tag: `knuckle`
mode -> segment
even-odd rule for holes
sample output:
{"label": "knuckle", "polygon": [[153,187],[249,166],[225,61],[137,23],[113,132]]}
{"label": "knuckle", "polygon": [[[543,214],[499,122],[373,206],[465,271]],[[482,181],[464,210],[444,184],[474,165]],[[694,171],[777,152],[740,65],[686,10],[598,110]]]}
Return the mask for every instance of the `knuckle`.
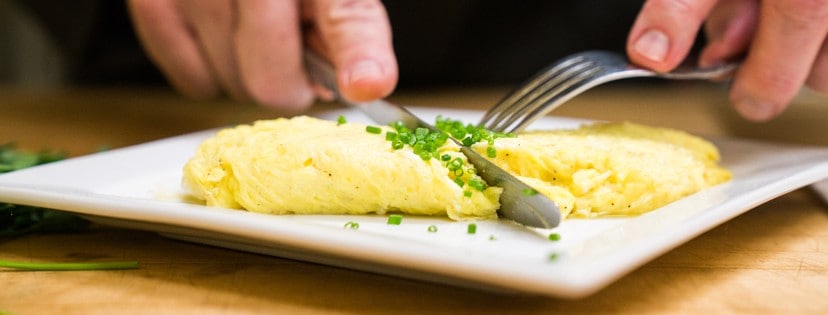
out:
{"label": "knuckle", "polygon": [[286,88],[274,89],[273,86],[266,84],[255,84],[248,86],[249,97],[256,103],[267,107],[292,110],[300,110],[309,106],[313,99],[313,95],[307,87],[301,88]]}
{"label": "knuckle", "polygon": [[757,78],[759,81],[759,86],[765,87],[770,91],[796,91],[803,83],[800,76],[791,72],[777,71],[778,72],[767,73],[764,75]]}
{"label": "knuckle", "polygon": [[706,10],[697,4],[698,1],[684,0],[649,0],[646,5],[658,14],[664,14],[662,15],[683,19],[689,18],[700,21],[705,18]]}
{"label": "knuckle", "polygon": [[381,17],[384,13],[384,8],[382,4],[379,0],[333,0],[327,2],[327,6],[321,9],[325,12],[321,16],[325,23],[332,25],[338,25],[371,20]]}
{"label": "knuckle", "polygon": [[804,78],[800,75],[792,71],[780,71],[777,68],[776,71],[764,71],[751,78],[749,83],[745,82],[745,84],[749,84],[753,86],[750,90],[762,95],[768,104],[776,105],[781,107],[794,96],[803,84]]}
{"label": "knuckle", "polygon": [[790,21],[796,25],[804,27],[811,25],[815,21],[824,22],[828,17],[828,0],[788,0],[786,1],[769,1],[768,3],[772,6],[772,10],[781,15],[785,20]]}

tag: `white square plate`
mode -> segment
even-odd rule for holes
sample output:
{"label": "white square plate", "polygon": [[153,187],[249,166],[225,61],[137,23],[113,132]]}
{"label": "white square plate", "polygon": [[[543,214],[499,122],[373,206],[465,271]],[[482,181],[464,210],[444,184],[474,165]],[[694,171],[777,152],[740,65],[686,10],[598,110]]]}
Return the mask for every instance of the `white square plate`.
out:
{"label": "white square plate", "polygon": [[[785,193],[828,178],[828,148],[763,143],[732,139],[715,139],[723,157],[722,164],[734,173],[732,181],[701,191],[639,217],[566,220],[554,230],[528,229],[505,220],[478,222],[476,234],[467,234],[467,222],[454,222],[444,218],[406,216],[400,226],[388,225],[384,216],[285,215],[279,216],[208,207],[187,202],[179,188],[182,166],[202,140],[212,135],[215,131],[204,131],[63,161],[0,175],[0,201],[66,210],[80,214],[101,223],[158,232],[174,238],[379,273],[481,289],[565,297],[581,297],[596,291],[648,261],[708,230],[756,206]],[[433,121],[438,114],[470,122],[477,120],[481,112],[411,108],[426,121]],[[586,121],[549,117],[534,123],[534,129],[572,128]],[[368,118],[354,110],[324,112],[320,117],[331,120],[342,114],[351,122],[371,122]],[[547,236],[552,232],[561,234],[561,241],[551,242]],[[349,220],[360,224],[356,230],[343,227]],[[437,232],[428,232],[429,225],[436,225]]]}

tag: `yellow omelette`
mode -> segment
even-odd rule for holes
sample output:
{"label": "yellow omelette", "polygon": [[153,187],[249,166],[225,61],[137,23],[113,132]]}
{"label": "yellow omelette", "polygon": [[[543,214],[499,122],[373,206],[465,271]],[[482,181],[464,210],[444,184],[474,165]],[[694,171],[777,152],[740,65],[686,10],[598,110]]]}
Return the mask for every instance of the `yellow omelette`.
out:
{"label": "yellow omelette", "polygon": [[[222,130],[202,143],[184,167],[183,186],[187,192],[207,205],[276,214],[359,214],[395,212],[423,215],[446,215],[454,220],[495,218],[501,189],[492,185],[477,190],[466,183],[480,180],[457,146],[449,141],[438,149],[440,158],[423,159],[409,147],[394,148],[384,135],[394,129],[379,126],[378,133],[366,132],[366,124],[340,123],[303,116],[261,121]],[[710,186],[729,180],[730,172],[718,165],[719,155],[717,148],[708,141],[681,131],[624,123],[602,123],[583,126],[579,129],[529,132],[513,137],[497,138],[492,145],[485,142],[475,144],[472,148],[484,155],[493,147],[496,153],[493,161],[557,203],[564,217],[589,217],[638,214],[649,211]],[[456,160],[464,164],[460,172],[449,168],[446,161]]]}

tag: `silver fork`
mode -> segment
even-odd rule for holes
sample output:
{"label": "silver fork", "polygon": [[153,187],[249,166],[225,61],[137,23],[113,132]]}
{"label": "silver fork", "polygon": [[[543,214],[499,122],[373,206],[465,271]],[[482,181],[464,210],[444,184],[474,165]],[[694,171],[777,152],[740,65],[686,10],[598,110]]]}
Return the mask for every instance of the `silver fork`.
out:
{"label": "silver fork", "polygon": [[588,89],[607,82],[627,78],[656,77],[668,79],[701,79],[710,80],[727,78],[739,67],[739,62],[728,63],[709,68],[689,67],[683,66],[671,72],[661,73],[631,65],[624,56],[613,52],[603,51],[588,51],[568,56],[550,65],[507,96],[485,113],[479,124],[487,129],[500,132],[519,132],[536,120],[562,104]]}

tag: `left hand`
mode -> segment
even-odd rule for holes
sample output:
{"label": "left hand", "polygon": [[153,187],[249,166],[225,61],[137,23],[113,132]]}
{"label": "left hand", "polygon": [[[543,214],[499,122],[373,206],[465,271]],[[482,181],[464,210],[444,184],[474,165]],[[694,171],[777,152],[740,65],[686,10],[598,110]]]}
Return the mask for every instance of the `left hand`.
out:
{"label": "left hand", "polygon": [[685,59],[702,24],[704,25],[708,41],[699,58],[699,66],[709,66],[744,55],[745,59],[733,81],[730,92],[730,98],[739,113],[750,120],[759,121],[769,120],[784,110],[802,86],[806,85],[819,92],[828,93],[828,0],[777,0],[771,1],[749,0],[647,0],[629,34],[627,53],[632,62],[659,71],[670,71]]}

